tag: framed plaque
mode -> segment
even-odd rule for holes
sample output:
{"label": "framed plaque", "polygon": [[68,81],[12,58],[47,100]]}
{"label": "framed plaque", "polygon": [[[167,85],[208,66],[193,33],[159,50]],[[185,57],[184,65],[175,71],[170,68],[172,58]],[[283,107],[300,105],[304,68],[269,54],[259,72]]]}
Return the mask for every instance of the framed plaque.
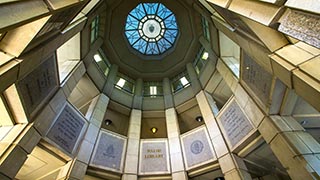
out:
{"label": "framed plaque", "polygon": [[241,67],[242,67],[241,71],[242,73],[241,79],[261,102],[263,105],[267,107],[269,102],[271,90],[271,87],[273,82],[273,78],[272,74],[267,71],[248,55],[243,51],[243,59]]}
{"label": "framed plaque", "polygon": [[52,55],[22,79],[17,82],[17,89],[21,98],[23,106],[25,110],[28,117],[32,117],[36,112],[41,104],[52,95],[59,86],[58,73],[55,55]]}
{"label": "framed plaque", "polygon": [[121,135],[105,130],[101,130],[96,144],[94,150],[90,163],[90,166],[96,167],[102,169],[108,170],[121,173],[123,172],[124,157],[126,149],[127,139],[127,138]]}
{"label": "framed plaque", "polygon": [[213,162],[217,159],[215,155],[211,141],[205,126],[201,126],[197,128],[185,133],[181,135],[182,147],[185,165],[186,165],[186,169],[189,170],[211,162]]}
{"label": "framed plaque", "polygon": [[140,144],[140,150],[139,169],[139,173],[140,175],[159,174],[170,174],[171,170],[169,156],[168,143],[167,139],[141,139]]}
{"label": "framed plaque", "polygon": [[233,149],[244,141],[246,137],[250,136],[255,130],[255,129],[251,122],[247,117],[238,104],[235,98],[231,99],[220,112],[218,116],[217,115],[218,122],[229,146],[232,150]]}
{"label": "framed plaque", "polygon": [[57,118],[51,127],[46,136],[50,143],[55,145],[64,152],[72,157],[73,157],[75,152],[84,133],[87,127],[87,122],[83,116],[71,105],[68,103],[66,103],[63,109],[57,117]]}

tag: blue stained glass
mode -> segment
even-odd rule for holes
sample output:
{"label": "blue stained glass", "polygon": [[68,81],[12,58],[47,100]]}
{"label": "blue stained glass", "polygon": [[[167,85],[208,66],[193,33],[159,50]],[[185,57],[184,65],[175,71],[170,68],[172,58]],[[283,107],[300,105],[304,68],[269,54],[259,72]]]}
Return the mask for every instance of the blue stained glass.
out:
{"label": "blue stained glass", "polygon": [[159,49],[162,54],[164,52],[172,46],[166,39],[163,38],[159,40],[158,43]]}
{"label": "blue stained glass", "polygon": [[147,43],[144,39],[140,38],[133,46],[134,48],[139,50],[141,53],[145,53],[146,49]]}
{"label": "blue stained glass", "polygon": [[132,44],[136,42],[140,37],[140,36],[137,30],[134,30],[130,31],[126,31],[126,36],[129,41],[130,44]]}
{"label": "blue stained glass", "polygon": [[160,4],[159,7],[158,13],[157,14],[160,18],[164,19],[168,17],[168,16],[172,14],[173,13],[162,4]]}
{"label": "blue stained glass", "polygon": [[161,54],[165,52],[173,46],[178,35],[178,28],[175,16],[170,10],[160,3],[140,3],[131,11],[127,17],[125,28],[125,34],[130,45],[136,50],[145,55],[157,55]]}
{"label": "blue stained glass", "polygon": [[138,20],[133,17],[129,15],[127,18],[126,25],[126,30],[133,30],[138,28],[139,22]]}
{"label": "blue stained glass", "polygon": [[156,43],[149,43],[147,47],[147,49],[146,53],[149,54],[159,54],[159,51]]}
{"label": "blue stained glass", "polygon": [[137,18],[138,19],[142,19],[145,15],[146,17],[146,13],[142,4],[139,4],[136,8],[131,11],[130,14],[131,15]]}
{"label": "blue stained glass", "polygon": [[152,14],[156,14],[156,13],[159,3],[143,3],[143,5],[147,13],[147,14],[152,15]]}
{"label": "blue stained glass", "polygon": [[175,40],[177,33],[177,31],[175,30],[166,30],[166,31],[164,35],[164,36],[169,42],[173,44]]}
{"label": "blue stained glass", "polygon": [[164,21],[164,22],[166,26],[166,28],[171,29],[177,29],[176,19],[175,18],[173,14],[171,16],[167,17]]}

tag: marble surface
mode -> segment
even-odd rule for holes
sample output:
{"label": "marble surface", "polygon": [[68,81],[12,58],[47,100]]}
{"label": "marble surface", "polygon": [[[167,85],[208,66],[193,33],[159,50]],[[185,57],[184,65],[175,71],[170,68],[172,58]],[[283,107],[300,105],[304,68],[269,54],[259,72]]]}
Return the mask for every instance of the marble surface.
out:
{"label": "marble surface", "polygon": [[155,174],[170,173],[169,157],[168,152],[168,144],[166,139],[162,140],[151,140],[147,139],[149,140],[141,140],[140,147],[140,155],[139,170],[139,174]]}
{"label": "marble surface", "polygon": [[242,70],[242,78],[243,80],[250,88],[261,101],[264,105],[268,106],[270,93],[272,84],[272,75],[268,72],[262,67],[258,64],[250,57],[245,53],[244,53]]}
{"label": "marble surface", "polygon": [[238,144],[249,134],[252,129],[253,131],[253,126],[243,112],[240,107],[235,100],[232,100],[228,105],[218,117],[218,120],[221,125],[221,127],[228,143],[231,147],[232,148],[236,146]]}
{"label": "marble surface", "polygon": [[122,137],[123,136],[113,134],[109,132],[107,132],[101,131],[97,144],[94,151],[92,159],[90,164],[97,167],[104,169],[111,170],[119,172],[122,172],[123,168],[123,162],[124,154],[126,143],[126,138]]}
{"label": "marble surface", "polygon": [[305,42],[309,44],[318,48],[320,48],[320,16],[315,15],[299,11],[291,10],[290,10],[287,16],[280,21],[281,23],[279,27],[279,31],[289,35],[295,38]]}
{"label": "marble surface", "polygon": [[62,111],[53,125],[50,129],[47,135],[47,137],[65,151],[70,154],[73,154],[74,150],[76,147],[78,141],[81,137],[81,135],[86,123],[85,119],[75,110],[69,105],[67,104]]}
{"label": "marble surface", "polygon": [[193,130],[181,136],[182,141],[183,145],[183,149],[184,157],[187,169],[190,169],[214,160],[215,158],[212,145],[209,138],[208,134],[206,131],[205,127],[199,129]]}
{"label": "marble surface", "polygon": [[21,80],[17,83],[18,92],[22,97],[22,101],[25,109],[28,115],[30,115],[37,107],[50,93],[54,88],[58,86],[58,78],[56,66],[55,61],[55,57],[51,56],[40,65],[34,70]]}

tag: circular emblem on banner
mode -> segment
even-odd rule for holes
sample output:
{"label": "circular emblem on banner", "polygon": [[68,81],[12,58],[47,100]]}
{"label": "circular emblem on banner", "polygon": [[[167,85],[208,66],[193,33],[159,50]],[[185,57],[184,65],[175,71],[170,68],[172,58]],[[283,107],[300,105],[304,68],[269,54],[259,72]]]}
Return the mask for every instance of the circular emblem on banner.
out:
{"label": "circular emblem on banner", "polygon": [[198,154],[202,152],[204,147],[202,142],[199,140],[194,141],[191,145],[191,152],[194,154]]}

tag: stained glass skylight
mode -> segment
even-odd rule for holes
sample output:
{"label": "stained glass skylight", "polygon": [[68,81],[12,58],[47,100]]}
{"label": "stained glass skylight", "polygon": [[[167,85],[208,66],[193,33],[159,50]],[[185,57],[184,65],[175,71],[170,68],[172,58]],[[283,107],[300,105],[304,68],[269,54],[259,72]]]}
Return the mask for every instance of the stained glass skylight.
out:
{"label": "stained glass skylight", "polygon": [[161,54],[165,52],[173,46],[176,40],[178,33],[178,28],[175,16],[167,7],[160,3],[141,3],[131,11],[127,17],[125,29],[125,34],[130,45],[136,50],[145,55],[157,55]]}

